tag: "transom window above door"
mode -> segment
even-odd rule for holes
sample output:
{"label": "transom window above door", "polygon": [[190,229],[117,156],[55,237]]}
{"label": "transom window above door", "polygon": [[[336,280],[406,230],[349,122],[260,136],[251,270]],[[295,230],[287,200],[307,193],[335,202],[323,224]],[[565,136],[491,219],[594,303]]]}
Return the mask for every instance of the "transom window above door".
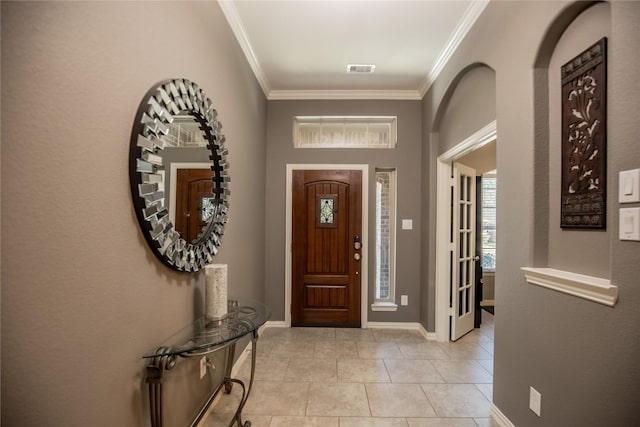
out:
{"label": "transom window above door", "polygon": [[293,126],[293,139],[295,148],[373,148],[392,149],[396,147],[397,141],[397,117],[393,116],[295,116]]}

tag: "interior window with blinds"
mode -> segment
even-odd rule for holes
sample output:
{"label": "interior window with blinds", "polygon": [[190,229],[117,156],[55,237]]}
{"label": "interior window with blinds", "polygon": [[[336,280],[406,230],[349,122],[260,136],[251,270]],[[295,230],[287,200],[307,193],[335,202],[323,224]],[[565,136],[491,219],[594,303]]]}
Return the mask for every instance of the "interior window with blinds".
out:
{"label": "interior window with blinds", "polygon": [[295,148],[372,148],[391,149],[396,147],[397,139],[397,117],[385,116],[295,116],[293,126],[293,139]]}
{"label": "interior window with blinds", "polygon": [[482,179],[482,205],[481,209],[482,219],[482,266],[485,271],[495,271],[496,265],[496,194],[497,178],[495,173],[491,173],[483,174]]}

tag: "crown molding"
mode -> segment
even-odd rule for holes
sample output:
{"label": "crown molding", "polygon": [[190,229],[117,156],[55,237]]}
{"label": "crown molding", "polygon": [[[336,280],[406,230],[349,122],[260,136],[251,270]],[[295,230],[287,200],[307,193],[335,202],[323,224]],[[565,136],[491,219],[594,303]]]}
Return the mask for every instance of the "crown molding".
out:
{"label": "crown molding", "polygon": [[254,52],[248,37],[244,26],[240,18],[236,7],[233,1],[217,1],[230,26],[255,76],[266,97],[272,91],[265,74]]}
{"label": "crown molding", "polygon": [[450,59],[462,41],[466,36],[489,2],[489,0],[476,0],[471,3],[445,46],[441,51],[433,67],[424,80],[419,91],[421,99],[424,96],[433,83],[437,78],[444,67]]}
{"label": "crown molding", "polygon": [[266,95],[268,100],[368,100],[421,100],[422,98],[417,90],[400,90],[396,91],[390,90],[273,90]]}
{"label": "crown molding", "polygon": [[349,99],[370,100],[421,100],[438,76],[455,51],[486,7],[490,0],[475,0],[471,3],[445,46],[440,53],[437,60],[430,72],[423,81],[419,89],[415,90],[370,90],[272,90],[265,74],[254,52],[233,0],[223,0],[218,2],[262,90],[268,100],[345,100]]}

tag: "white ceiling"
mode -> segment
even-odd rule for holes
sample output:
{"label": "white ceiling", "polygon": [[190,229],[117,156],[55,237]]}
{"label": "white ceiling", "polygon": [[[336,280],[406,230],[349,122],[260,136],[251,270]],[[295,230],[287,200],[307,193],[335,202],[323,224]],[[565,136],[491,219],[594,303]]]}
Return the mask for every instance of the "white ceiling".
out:
{"label": "white ceiling", "polygon": [[[286,1],[264,0],[220,0],[220,5],[238,40],[264,92],[268,99],[420,99],[487,4],[488,0],[290,0]],[[376,64],[374,74],[350,74],[346,73],[348,64]]]}

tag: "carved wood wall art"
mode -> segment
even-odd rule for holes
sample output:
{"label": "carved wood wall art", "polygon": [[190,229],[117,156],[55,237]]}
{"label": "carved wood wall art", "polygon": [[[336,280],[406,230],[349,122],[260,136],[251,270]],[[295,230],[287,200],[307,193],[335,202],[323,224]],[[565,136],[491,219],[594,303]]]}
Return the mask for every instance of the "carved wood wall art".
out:
{"label": "carved wood wall art", "polygon": [[562,95],[562,176],[561,207],[561,228],[606,229],[606,71],[606,38],[603,38],[561,67]]}

